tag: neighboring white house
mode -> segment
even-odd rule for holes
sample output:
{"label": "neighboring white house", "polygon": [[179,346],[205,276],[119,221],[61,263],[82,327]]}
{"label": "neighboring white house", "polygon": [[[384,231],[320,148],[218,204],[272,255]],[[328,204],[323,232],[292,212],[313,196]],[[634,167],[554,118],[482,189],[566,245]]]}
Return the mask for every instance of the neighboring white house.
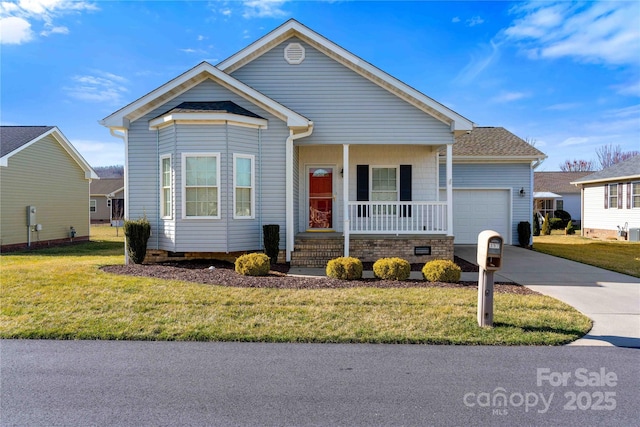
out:
{"label": "neighboring white house", "polygon": [[532,219],[533,168],[546,156],[503,128],[476,128],[470,120],[384,72],[292,19],[214,67],[205,61],[100,121],[125,141],[127,172],[125,190],[126,218],[148,217],[153,229],[148,247],[155,260],[262,249],[262,225],[279,224],[282,257],[296,265],[324,265],[330,257],[349,254],[368,262],[382,256],[402,256],[413,262],[453,257],[453,242],[476,243],[478,229],[500,226],[507,244],[517,240],[517,224]]}
{"label": "neighboring white house", "polygon": [[570,214],[575,226],[580,226],[581,222],[581,204],[580,189],[571,183],[576,180],[592,173],[593,172],[570,172],[554,171],[550,172],[534,172],[534,212],[539,213],[543,219],[546,213],[553,219],[555,210],[564,210]]}
{"label": "neighboring white house", "polygon": [[571,182],[581,188],[582,200],[582,235],[588,237],[608,238],[629,235],[633,241],[640,238],[640,156],[637,156],[581,178]]}

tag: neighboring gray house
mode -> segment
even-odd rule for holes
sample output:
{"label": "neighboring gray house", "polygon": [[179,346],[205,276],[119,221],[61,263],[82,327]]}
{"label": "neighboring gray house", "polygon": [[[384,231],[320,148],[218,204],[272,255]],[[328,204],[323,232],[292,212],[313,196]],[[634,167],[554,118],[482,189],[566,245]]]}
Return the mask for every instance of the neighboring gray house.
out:
{"label": "neighboring gray house", "polygon": [[90,206],[91,222],[95,224],[108,223],[114,226],[121,226],[124,216],[124,178],[104,178],[92,182],[90,188]]}
{"label": "neighboring gray house", "polygon": [[554,218],[554,210],[563,210],[569,213],[575,225],[579,226],[581,223],[581,204],[580,189],[571,183],[571,182],[581,178],[593,172],[569,172],[555,171],[553,172],[534,172],[534,211],[544,218],[545,214],[549,214],[549,218]]}
{"label": "neighboring gray house", "polygon": [[[145,215],[153,225],[148,254],[155,260],[262,249],[262,225],[280,224],[282,257],[293,265],[322,266],[334,256],[351,255],[369,262],[383,256],[401,256],[413,262],[453,257],[453,242],[474,243],[479,230],[498,225],[508,244],[517,241],[516,228],[519,221],[532,221],[533,168],[546,156],[502,128],[477,128],[464,117],[359,58],[292,19],[215,67],[205,61],[100,121],[125,141],[127,170],[125,183],[126,217],[134,219]],[[472,153],[457,150],[468,140],[477,145]]]}
{"label": "neighboring gray house", "polygon": [[581,189],[582,201],[582,235],[586,237],[613,238],[628,236],[629,240],[640,241],[640,154],[623,162],[618,163],[602,170],[585,176],[572,182]]}

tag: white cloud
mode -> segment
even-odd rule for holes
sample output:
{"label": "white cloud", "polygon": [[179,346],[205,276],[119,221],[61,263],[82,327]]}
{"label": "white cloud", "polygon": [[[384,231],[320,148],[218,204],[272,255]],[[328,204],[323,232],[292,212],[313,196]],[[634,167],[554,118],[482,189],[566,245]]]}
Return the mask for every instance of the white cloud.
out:
{"label": "white cloud", "polygon": [[458,23],[462,20],[457,16],[453,18],[452,18],[451,22],[454,23]]}
{"label": "white cloud", "polygon": [[640,81],[633,81],[625,84],[613,85],[611,87],[615,92],[621,95],[629,96],[633,96],[640,97]]}
{"label": "white cloud", "polygon": [[73,146],[77,149],[86,161],[93,167],[101,166],[122,165],[124,164],[124,143],[120,140],[115,139],[109,142],[105,142],[93,140],[79,140],[73,139],[71,142]]}
{"label": "white cloud", "polygon": [[471,18],[466,20],[466,22],[465,22],[467,26],[472,27],[484,23],[484,19],[483,19],[479,16],[475,16]]}
{"label": "white cloud", "polygon": [[560,104],[555,104],[545,108],[546,110],[559,111],[567,111],[572,110],[581,106],[581,104],[577,103],[558,103]]}
{"label": "white cloud", "polygon": [[126,78],[107,72],[96,71],[93,75],[78,75],[71,77],[74,85],[63,88],[68,96],[82,101],[93,102],[103,102],[111,104],[118,104],[122,102],[123,95],[129,91],[125,85],[129,82]]}
{"label": "white cloud", "polygon": [[282,17],[289,14],[283,10],[282,7],[288,0],[244,0],[243,5],[244,11],[242,16],[245,18]]}
{"label": "white cloud", "polygon": [[585,137],[571,137],[567,138],[559,144],[561,146],[566,147],[564,146],[569,146],[582,145],[588,142],[589,142],[589,138]]}
{"label": "white cloud", "polygon": [[511,11],[520,16],[504,32],[505,38],[518,42],[530,58],[555,58],[570,57],[582,62],[613,64],[640,64],[640,26],[638,22],[640,18],[640,10],[635,2],[595,2],[583,3],[563,2],[557,3],[533,2],[518,6]]}
{"label": "white cloud", "polygon": [[500,57],[499,45],[491,41],[489,44],[480,46],[481,53],[472,55],[469,62],[459,73],[454,80],[455,83],[462,84],[470,84],[475,78]]}
{"label": "white cloud", "polygon": [[64,16],[85,11],[93,11],[98,10],[97,5],[85,1],[63,0],[21,0],[17,2],[0,2],[0,21],[2,25],[0,41],[1,44],[20,44],[28,42],[34,39],[34,34],[32,29],[35,25],[42,26],[41,30],[37,30],[40,35],[46,37],[53,34],[69,34],[69,28],[63,25],[56,25],[54,21],[60,19]]}
{"label": "white cloud", "polygon": [[529,97],[530,95],[526,93],[522,92],[502,92],[502,93],[492,99],[493,102],[503,103],[510,102],[518,100]]}
{"label": "white cloud", "polygon": [[0,44],[20,44],[28,42],[33,39],[33,32],[31,29],[31,24],[23,18],[15,17],[8,17],[6,18],[0,18]]}

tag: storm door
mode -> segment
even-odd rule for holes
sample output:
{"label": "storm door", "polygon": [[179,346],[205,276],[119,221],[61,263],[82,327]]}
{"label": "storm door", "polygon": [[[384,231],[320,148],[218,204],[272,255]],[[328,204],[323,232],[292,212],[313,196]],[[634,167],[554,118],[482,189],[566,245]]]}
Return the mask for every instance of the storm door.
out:
{"label": "storm door", "polygon": [[333,227],[332,221],[333,199],[333,173],[334,169],[331,167],[308,167],[308,174],[309,214],[309,230],[313,230],[318,231],[332,229]]}

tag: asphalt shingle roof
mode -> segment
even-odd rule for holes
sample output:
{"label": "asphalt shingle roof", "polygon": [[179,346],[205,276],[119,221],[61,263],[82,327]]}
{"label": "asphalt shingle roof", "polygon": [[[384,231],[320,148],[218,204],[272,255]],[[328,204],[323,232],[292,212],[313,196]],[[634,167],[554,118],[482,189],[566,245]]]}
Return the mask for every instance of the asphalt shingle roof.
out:
{"label": "asphalt shingle roof", "polygon": [[580,183],[589,182],[606,181],[629,177],[640,178],[640,155],[636,155],[636,156],[611,166],[602,170],[588,175],[576,180],[573,182]]}
{"label": "asphalt shingle roof", "polygon": [[476,127],[472,131],[455,137],[455,142],[453,145],[453,156],[466,157],[520,157],[545,158],[546,155],[516,135],[501,127]]}
{"label": "asphalt shingle roof", "polygon": [[231,101],[212,101],[210,102],[184,102],[170,110],[159,115],[158,118],[171,113],[227,113],[262,119],[264,118],[238,105]]}
{"label": "asphalt shingle roof", "polygon": [[90,194],[95,195],[104,195],[109,194],[119,189],[124,187],[124,178],[102,178],[98,180],[93,180],[90,185]]}
{"label": "asphalt shingle roof", "polygon": [[534,172],[534,192],[550,192],[560,194],[580,194],[580,188],[570,183],[593,172],[565,172],[557,171],[555,172]]}
{"label": "asphalt shingle roof", "polygon": [[35,139],[45,133],[54,128],[54,126],[0,126],[0,157],[3,157]]}

